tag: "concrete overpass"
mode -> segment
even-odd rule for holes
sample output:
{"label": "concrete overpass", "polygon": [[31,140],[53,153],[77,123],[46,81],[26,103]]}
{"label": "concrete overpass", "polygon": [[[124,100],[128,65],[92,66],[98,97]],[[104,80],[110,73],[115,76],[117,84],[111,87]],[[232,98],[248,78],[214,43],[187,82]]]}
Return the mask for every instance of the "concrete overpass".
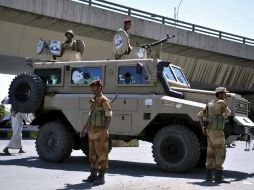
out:
{"label": "concrete overpass", "polygon": [[29,56],[35,58],[44,58],[35,54],[35,45],[37,40],[42,37],[48,40],[53,39],[64,40],[63,32],[67,29],[74,29],[77,38],[83,39],[86,43],[86,59],[90,60],[112,58],[112,39],[115,31],[122,26],[123,19],[130,15],[133,21],[133,27],[130,32],[132,44],[138,43],[151,42],[164,37],[168,34],[175,34],[176,38],[172,39],[169,43],[164,44],[162,58],[171,60],[174,64],[181,65],[194,88],[212,89],[216,86],[221,85],[227,86],[231,90],[241,92],[253,92],[254,82],[254,40],[240,36],[235,35],[180,21],[175,20],[158,15],[111,3],[101,0],[83,0],[82,3],[69,0],[0,0],[0,39],[3,45],[0,48],[0,73],[17,73],[29,70],[24,64],[24,57]]}

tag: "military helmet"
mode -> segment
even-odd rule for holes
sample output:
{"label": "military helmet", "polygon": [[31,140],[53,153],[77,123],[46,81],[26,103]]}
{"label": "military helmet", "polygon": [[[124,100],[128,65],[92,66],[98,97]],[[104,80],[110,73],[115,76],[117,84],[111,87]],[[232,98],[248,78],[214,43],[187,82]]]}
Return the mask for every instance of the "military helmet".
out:
{"label": "military helmet", "polygon": [[65,36],[67,36],[68,33],[72,35],[73,38],[74,36],[74,32],[72,30],[68,30],[65,32]]}
{"label": "military helmet", "polygon": [[216,93],[221,93],[221,92],[225,93],[229,92],[225,89],[227,88],[221,87],[217,87],[215,90]]}

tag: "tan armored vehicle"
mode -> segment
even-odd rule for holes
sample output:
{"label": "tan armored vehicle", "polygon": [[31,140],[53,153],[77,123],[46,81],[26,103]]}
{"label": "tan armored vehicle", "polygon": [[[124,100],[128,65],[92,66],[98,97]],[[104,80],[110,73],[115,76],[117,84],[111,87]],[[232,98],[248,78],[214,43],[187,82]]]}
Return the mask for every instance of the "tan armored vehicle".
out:
{"label": "tan armored vehicle", "polygon": [[[89,61],[40,61],[34,62],[27,58],[27,63],[33,67],[33,73],[21,73],[11,83],[9,94],[14,109],[20,112],[36,112],[36,117],[32,124],[41,126],[36,141],[36,149],[41,159],[51,162],[59,162],[68,158],[73,150],[82,149],[87,156],[88,152],[87,138],[80,140],[78,133],[87,119],[90,108],[90,100],[93,96],[90,90],[89,83],[95,79],[101,79],[103,83],[103,91],[106,96],[113,101],[113,116],[109,131],[111,140],[118,139],[128,141],[135,139],[151,142],[153,155],[156,163],[163,171],[180,173],[185,172],[193,168],[199,163],[204,163],[206,154],[206,137],[202,135],[197,114],[201,109],[205,107],[207,102],[214,98],[215,92],[192,89],[182,70],[169,62],[164,61],[141,54],[143,52],[150,51],[151,44],[147,44],[135,55],[133,47],[133,55],[143,59],[128,59]],[[227,144],[239,139],[243,140],[253,133],[254,123],[248,118],[249,102],[237,94],[229,93],[226,98],[232,113],[226,124],[226,131]],[[117,53],[117,47],[114,52]]]}

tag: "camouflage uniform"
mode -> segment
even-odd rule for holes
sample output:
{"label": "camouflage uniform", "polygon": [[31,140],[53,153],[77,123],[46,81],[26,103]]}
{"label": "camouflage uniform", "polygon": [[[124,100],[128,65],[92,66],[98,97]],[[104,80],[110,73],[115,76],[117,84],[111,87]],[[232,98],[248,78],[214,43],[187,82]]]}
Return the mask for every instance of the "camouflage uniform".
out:
{"label": "camouflage uniform", "polygon": [[79,49],[79,45],[77,41],[75,40],[73,40],[69,42],[67,41],[63,42],[62,47],[62,53],[66,50],[68,50],[80,52]]}
{"label": "camouflage uniform", "polygon": [[[231,115],[231,111],[227,106],[226,101],[218,98],[210,102],[207,107],[199,112],[198,115],[200,119],[206,118],[208,121],[208,125],[206,129],[207,139],[207,155],[206,166],[207,170],[206,177],[206,181],[210,183],[214,179],[216,183],[223,183],[225,182],[222,176],[222,171],[223,167],[222,166],[225,160],[226,154],[225,138],[224,134],[225,118]],[[222,87],[219,87],[215,89],[216,93],[226,93],[226,89]],[[224,98],[224,96],[220,95],[220,98]],[[200,123],[204,126],[204,121]]]}
{"label": "camouflage uniform", "polygon": [[221,100],[216,98],[215,100],[211,101],[206,109],[200,111],[198,114],[199,117],[202,118],[206,117],[206,113],[208,110],[207,120],[208,118],[209,124],[206,130],[207,136],[207,156],[206,167],[210,169],[216,168],[218,169],[222,169],[222,166],[225,160],[226,147],[225,146],[225,138],[224,133],[225,117],[230,115],[232,113],[231,112],[227,106],[226,102],[225,100]]}
{"label": "camouflage uniform", "polygon": [[96,169],[102,171],[106,171],[108,167],[108,139],[109,137],[108,132],[105,128],[106,117],[112,117],[112,108],[111,103],[107,97],[101,94],[99,96],[95,96],[91,101],[91,110],[89,118],[90,123],[90,127],[88,132],[89,140],[89,156],[90,164],[92,169]]}
{"label": "camouflage uniform", "polygon": [[75,40],[73,40],[74,36],[74,32],[71,30],[67,30],[65,33],[66,38],[67,36],[67,34],[71,34],[72,36],[72,37],[71,41],[66,40],[66,41],[62,43],[62,49],[61,56],[64,52],[64,51],[68,50],[80,52],[79,47],[79,43]]}

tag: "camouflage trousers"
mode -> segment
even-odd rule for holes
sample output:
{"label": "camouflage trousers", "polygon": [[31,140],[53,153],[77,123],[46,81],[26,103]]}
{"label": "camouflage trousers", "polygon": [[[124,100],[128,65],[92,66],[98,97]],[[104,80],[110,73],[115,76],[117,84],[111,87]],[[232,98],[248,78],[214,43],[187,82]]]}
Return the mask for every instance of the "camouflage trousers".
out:
{"label": "camouflage trousers", "polygon": [[108,168],[108,137],[109,139],[108,131],[105,130],[103,126],[102,127],[98,127],[92,126],[89,130],[89,134],[88,132],[89,138],[89,157],[90,165],[92,169],[98,169],[102,171],[106,171]]}
{"label": "camouflage trousers", "polygon": [[210,169],[215,168],[220,169],[224,168],[222,166],[225,160],[226,156],[226,152],[225,139],[224,132],[220,130],[220,131],[217,130],[207,129],[207,142],[208,144],[207,149],[207,153],[206,168]]}

